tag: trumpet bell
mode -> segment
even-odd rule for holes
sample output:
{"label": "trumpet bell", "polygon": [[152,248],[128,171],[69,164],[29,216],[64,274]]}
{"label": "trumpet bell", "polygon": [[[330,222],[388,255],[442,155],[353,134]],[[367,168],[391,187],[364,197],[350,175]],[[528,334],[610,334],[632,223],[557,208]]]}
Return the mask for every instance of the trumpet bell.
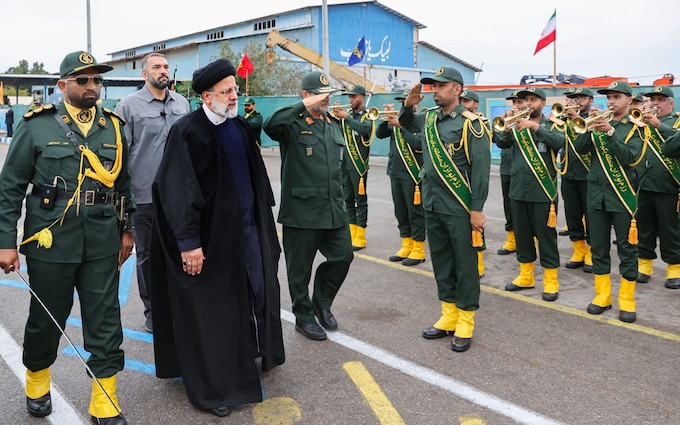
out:
{"label": "trumpet bell", "polygon": [[390,116],[395,116],[399,114],[399,111],[386,110],[382,111],[379,110],[375,107],[371,107],[367,112],[366,116],[368,120],[374,121],[380,119],[384,120],[388,120]]}
{"label": "trumpet bell", "polygon": [[499,132],[503,132],[507,129],[511,129],[515,127],[520,120],[528,118],[531,110],[528,108],[515,115],[509,117],[505,117],[499,116],[494,118],[492,122],[493,127],[495,131]]}
{"label": "trumpet bell", "polygon": [[578,117],[572,120],[571,125],[574,131],[579,134],[582,134],[591,129],[593,123],[603,119],[607,121],[611,120],[614,112],[610,109],[605,109],[605,110],[593,116],[588,117],[585,119]]}
{"label": "trumpet bell", "polygon": [[556,117],[559,117],[563,115],[567,110],[577,108],[580,106],[578,105],[573,105],[565,106],[560,103],[555,103],[551,108],[551,114]]}
{"label": "trumpet bell", "polygon": [[645,109],[631,108],[629,111],[629,117],[632,119],[638,120],[642,119],[644,115],[648,114],[652,114],[656,117],[658,109],[656,106],[651,108]]}

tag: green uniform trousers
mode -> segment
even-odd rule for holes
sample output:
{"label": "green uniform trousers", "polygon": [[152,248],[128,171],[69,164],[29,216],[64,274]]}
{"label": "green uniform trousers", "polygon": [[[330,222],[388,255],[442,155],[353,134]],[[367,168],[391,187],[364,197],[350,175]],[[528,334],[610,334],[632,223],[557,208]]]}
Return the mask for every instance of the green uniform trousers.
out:
{"label": "green uniform trousers", "polygon": [[503,206],[505,218],[505,231],[514,231],[513,224],[511,205],[511,201],[509,197],[511,175],[501,174],[500,176],[502,193],[503,201]]}
{"label": "green uniform trousers", "polygon": [[289,289],[292,302],[292,309],[298,325],[315,322],[308,289],[313,263],[318,250],[327,260],[318,265],[315,275],[314,284],[313,302],[323,309],[329,309],[348,272],[353,256],[350,233],[347,225],[333,229],[312,229],[291,227],[283,225],[283,246],[286,262]]}
{"label": "green uniform trousers", "polygon": [[668,264],[680,264],[680,222],[677,209],[679,199],[678,194],[640,190],[638,197],[637,225],[639,233],[638,255],[642,259],[656,259],[656,238],[659,237],[659,246],[662,260]]}
{"label": "green uniform trousers", "polygon": [[394,207],[394,214],[397,220],[399,233],[401,238],[411,237],[414,241],[423,242],[425,239],[425,225],[422,205],[414,205],[415,183],[411,180],[404,180],[390,177],[391,191]]}
{"label": "green uniform trousers", "polygon": [[[358,192],[360,177],[358,173],[355,169],[348,169],[346,173],[346,178],[345,182],[346,190],[346,198],[345,202],[349,221],[350,224],[355,224],[360,227],[367,228],[368,204],[367,194],[361,195]],[[364,187],[367,193],[368,188],[367,183],[368,171],[363,175],[364,181]]]}
{"label": "green uniform trousers", "polygon": [[550,209],[550,202],[531,202],[519,201],[512,199],[511,204],[515,236],[517,248],[517,258],[520,263],[532,263],[536,261],[536,247],[534,241],[535,236],[538,241],[538,246],[540,258],[540,263],[543,268],[554,269],[560,266],[557,242],[557,233],[555,229],[547,226]]}
{"label": "green uniform trousers", "polygon": [[467,311],[475,311],[479,309],[480,286],[480,279],[477,267],[477,249],[472,246],[471,226],[469,216],[453,216],[425,210],[425,216],[427,237],[433,268],[438,290],[438,298],[442,301],[455,304],[459,309]]}
{"label": "green uniform trousers", "polygon": [[[67,263],[49,263],[30,258],[26,259],[30,283],[32,288],[63,329],[72,308],[75,288],[78,294],[81,312],[84,349],[90,353],[87,363],[96,377],[103,378],[112,376],[124,368],[124,353],[120,346],[123,340],[118,293],[119,283],[119,273],[117,273],[118,253],[102,259],[87,261],[79,264]],[[50,367],[55,361],[61,334],[38,301],[32,296],[24,338],[23,361],[28,370],[37,371]]]}
{"label": "green uniform trousers", "polygon": [[611,242],[611,227],[614,227],[617,243],[617,251],[620,262],[619,267],[620,275],[625,279],[631,281],[635,281],[638,275],[637,262],[638,258],[637,245],[631,245],[628,241],[628,235],[631,219],[629,212],[610,212],[603,210],[590,208],[588,211],[590,225],[589,230],[593,263],[593,273],[599,275],[610,274],[611,264],[610,254]]}
{"label": "green uniform trousers", "polygon": [[[587,180],[562,179],[561,184],[561,192],[564,205],[566,223],[568,228],[570,241],[586,240],[589,244],[589,237],[586,232],[588,228],[587,199]],[[586,225],[584,227],[584,215]]]}

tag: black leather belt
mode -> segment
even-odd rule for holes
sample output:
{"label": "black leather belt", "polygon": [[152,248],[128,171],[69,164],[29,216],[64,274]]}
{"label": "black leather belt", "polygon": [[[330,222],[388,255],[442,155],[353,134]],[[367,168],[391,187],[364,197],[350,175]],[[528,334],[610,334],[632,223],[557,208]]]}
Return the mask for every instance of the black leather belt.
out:
{"label": "black leather belt", "polygon": [[[89,190],[80,192],[80,203],[88,206],[98,204],[115,204],[118,199],[118,192],[109,192]],[[56,202],[66,202],[72,198],[75,193],[71,191],[58,191],[57,193]],[[44,194],[42,188],[34,186],[30,194],[43,199]],[[74,202],[77,203],[78,199]]]}

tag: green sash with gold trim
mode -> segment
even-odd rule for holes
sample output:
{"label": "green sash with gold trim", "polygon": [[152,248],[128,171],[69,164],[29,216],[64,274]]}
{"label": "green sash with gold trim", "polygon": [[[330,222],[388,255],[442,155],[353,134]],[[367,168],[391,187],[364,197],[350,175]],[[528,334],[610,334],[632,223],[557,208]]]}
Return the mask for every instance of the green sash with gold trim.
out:
{"label": "green sash with gold trim", "polygon": [[343,121],[343,130],[345,138],[346,145],[349,156],[353,164],[359,175],[359,176],[363,176],[367,172],[368,166],[368,157],[364,160],[358,147],[357,142],[352,129]]}
{"label": "green sash with gold trim", "polygon": [[648,125],[645,132],[648,132],[646,139],[652,151],[657,157],[673,178],[678,185],[680,185],[680,169],[675,159],[666,157],[662,152],[662,148],[661,146],[665,141],[661,135],[659,134],[657,129],[650,125]]}
{"label": "green sash with gold trim", "polygon": [[[426,113],[425,134],[426,132],[426,142],[432,163],[439,176],[453,195],[467,211],[469,214],[471,203],[471,191],[468,183],[463,177],[448,151],[443,144],[439,136],[436,124],[437,114],[437,110],[431,110]],[[462,139],[460,143],[466,143]]]}
{"label": "green sash with gold trim", "polygon": [[601,166],[611,186],[624,206],[633,218],[637,210],[637,196],[626,174],[622,169],[621,165],[616,157],[611,153],[607,144],[608,139],[605,133],[592,131],[591,137]]}
{"label": "green sash with gold trim", "polygon": [[578,136],[573,129],[569,123],[567,123],[565,132],[567,149],[574,153],[586,170],[589,172],[592,161],[592,154],[589,152],[585,154],[581,154],[577,152],[573,144],[573,140],[579,137]]}
{"label": "green sash with gold trim", "polygon": [[401,130],[397,127],[393,127],[393,132],[397,149],[404,165],[415,183],[417,184],[422,180],[419,176],[422,167],[418,163],[416,159],[411,146],[407,143],[402,134]]}
{"label": "green sash with gold trim", "polygon": [[548,168],[538,150],[528,128],[520,131],[513,129],[513,135],[523,156],[533,173],[537,181],[551,202],[555,200],[557,195],[557,185],[556,180],[551,177]]}

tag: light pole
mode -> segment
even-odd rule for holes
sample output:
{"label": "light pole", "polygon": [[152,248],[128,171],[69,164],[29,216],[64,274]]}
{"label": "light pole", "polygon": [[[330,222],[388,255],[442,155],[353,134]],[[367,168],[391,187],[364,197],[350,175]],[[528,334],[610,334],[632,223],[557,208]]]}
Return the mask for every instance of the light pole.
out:
{"label": "light pole", "polygon": [[86,0],[86,7],[87,35],[87,52],[91,54],[92,53],[91,42],[91,27],[90,0]]}

